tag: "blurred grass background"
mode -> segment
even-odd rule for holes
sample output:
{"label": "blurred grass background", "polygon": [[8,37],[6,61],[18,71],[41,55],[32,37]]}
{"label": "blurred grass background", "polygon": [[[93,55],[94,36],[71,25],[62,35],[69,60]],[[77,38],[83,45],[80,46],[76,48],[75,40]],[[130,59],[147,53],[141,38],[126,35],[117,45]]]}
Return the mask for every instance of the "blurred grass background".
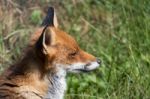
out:
{"label": "blurred grass background", "polygon": [[7,67],[19,58],[19,56],[23,48],[25,48],[30,36],[41,23],[48,6],[52,6],[56,9],[59,22],[60,28],[69,33],[77,40],[81,48],[93,54],[98,57],[102,60],[102,64],[100,68],[95,71],[91,73],[85,74],[71,74],[67,77],[68,89],[65,98],[68,99],[150,99],[150,0],[0,0],[0,73]]}

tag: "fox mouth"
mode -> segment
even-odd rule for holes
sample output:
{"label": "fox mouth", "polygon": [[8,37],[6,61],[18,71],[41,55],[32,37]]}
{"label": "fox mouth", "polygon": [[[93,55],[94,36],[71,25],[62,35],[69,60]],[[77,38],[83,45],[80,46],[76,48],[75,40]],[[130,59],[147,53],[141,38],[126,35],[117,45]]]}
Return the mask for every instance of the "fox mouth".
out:
{"label": "fox mouth", "polygon": [[76,69],[73,71],[76,71],[79,72],[77,71],[82,72],[90,72],[92,70],[80,69]]}
{"label": "fox mouth", "polygon": [[99,67],[100,64],[97,62],[91,62],[87,64],[81,63],[72,64],[68,70],[66,71],[72,72],[76,72],[74,73],[79,72],[89,72],[93,70],[94,70]]}

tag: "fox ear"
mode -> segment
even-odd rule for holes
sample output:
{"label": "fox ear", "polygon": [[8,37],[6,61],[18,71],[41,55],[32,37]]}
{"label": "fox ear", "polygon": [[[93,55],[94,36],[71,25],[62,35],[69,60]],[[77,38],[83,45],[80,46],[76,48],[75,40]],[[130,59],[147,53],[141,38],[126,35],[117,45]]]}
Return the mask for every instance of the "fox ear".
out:
{"label": "fox ear", "polygon": [[54,26],[57,27],[58,27],[58,22],[56,12],[54,14]]}
{"label": "fox ear", "polygon": [[47,26],[45,25],[51,26],[58,27],[58,23],[56,15],[56,13],[53,7],[49,7],[47,13],[46,17],[45,18],[42,23],[42,26]]}
{"label": "fox ear", "polygon": [[42,51],[43,54],[48,54],[49,49],[50,51],[50,46],[54,45],[55,43],[55,33],[50,27],[46,26],[43,30],[43,31],[41,35],[35,45],[37,50],[40,51]]}

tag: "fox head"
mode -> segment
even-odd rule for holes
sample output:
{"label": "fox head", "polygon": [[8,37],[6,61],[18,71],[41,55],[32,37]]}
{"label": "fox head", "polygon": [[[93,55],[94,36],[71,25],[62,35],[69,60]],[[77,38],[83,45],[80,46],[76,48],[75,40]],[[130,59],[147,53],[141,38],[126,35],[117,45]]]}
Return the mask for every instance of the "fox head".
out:
{"label": "fox head", "polygon": [[93,70],[97,68],[100,64],[100,60],[97,59],[97,58],[90,54],[82,50],[78,45],[74,38],[72,37],[67,33],[59,29],[58,26],[56,15],[53,8],[49,8],[48,13],[42,24],[42,31],[38,39],[35,44],[35,49],[37,54],[43,59],[44,59],[45,64],[45,68],[49,71],[54,71],[56,72],[61,69],[67,72],[85,72]]}

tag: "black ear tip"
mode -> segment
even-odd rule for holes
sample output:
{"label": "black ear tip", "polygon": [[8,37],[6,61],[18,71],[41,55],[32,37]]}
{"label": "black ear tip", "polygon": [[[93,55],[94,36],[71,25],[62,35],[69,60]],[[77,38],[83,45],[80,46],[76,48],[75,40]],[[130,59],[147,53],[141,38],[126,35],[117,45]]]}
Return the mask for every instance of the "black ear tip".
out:
{"label": "black ear tip", "polygon": [[46,26],[46,25],[50,26],[54,26],[53,19],[54,21],[54,8],[52,7],[48,7],[47,15],[46,16],[42,23],[42,26]]}
{"label": "black ear tip", "polygon": [[53,12],[54,14],[54,8],[52,7],[48,7],[48,12]]}

